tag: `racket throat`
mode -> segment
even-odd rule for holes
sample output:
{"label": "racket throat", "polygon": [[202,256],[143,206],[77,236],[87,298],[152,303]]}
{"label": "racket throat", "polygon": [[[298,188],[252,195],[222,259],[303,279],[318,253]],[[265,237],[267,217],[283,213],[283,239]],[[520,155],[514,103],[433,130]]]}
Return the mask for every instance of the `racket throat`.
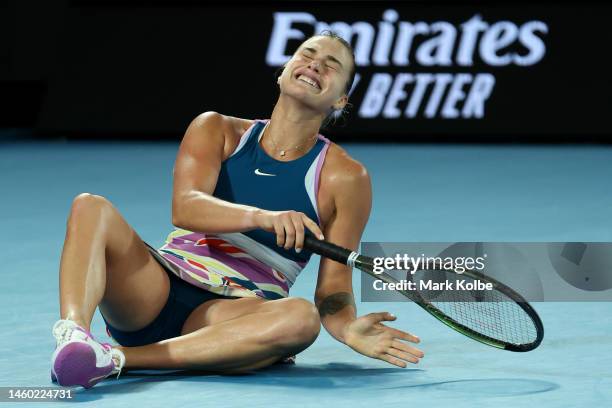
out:
{"label": "racket throat", "polygon": [[356,262],[359,256],[359,253],[352,251],[349,255],[345,264],[351,268],[353,268],[356,266]]}

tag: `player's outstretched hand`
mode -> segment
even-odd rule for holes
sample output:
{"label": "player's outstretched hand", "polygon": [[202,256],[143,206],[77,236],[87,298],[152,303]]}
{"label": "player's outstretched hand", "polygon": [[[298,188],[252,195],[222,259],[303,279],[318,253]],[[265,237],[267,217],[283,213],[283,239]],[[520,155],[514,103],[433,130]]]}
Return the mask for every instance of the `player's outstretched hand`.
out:
{"label": "player's outstretched hand", "polygon": [[398,330],[387,326],[382,323],[384,321],[392,321],[397,318],[389,312],[380,312],[378,313],[371,313],[360,317],[353,321],[347,328],[345,335],[345,343],[354,350],[369,357],[379,359],[399,367],[405,368],[408,362],[416,364],[425,354],[417,348],[406,343],[420,343],[419,338],[409,333]]}

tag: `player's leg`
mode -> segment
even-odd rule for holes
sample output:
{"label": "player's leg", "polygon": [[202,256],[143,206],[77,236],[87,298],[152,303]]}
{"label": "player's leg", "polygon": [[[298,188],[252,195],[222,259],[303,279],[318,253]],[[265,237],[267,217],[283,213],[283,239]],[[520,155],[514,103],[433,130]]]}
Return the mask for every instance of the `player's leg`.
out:
{"label": "player's leg", "polygon": [[167,301],[169,290],[169,280],[167,274],[148,252],[145,245],[112,205],[102,197],[83,193],[74,200],[68,221],[66,236],[60,266],[60,299],[61,319],[54,325],[53,333],[58,343],[52,357],[52,378],[64,386],[79,385],[90,387],[107,376],[122,370],[125,359],[120,350],[95,341],[89,330],[92,317],[98,305],[108,321],[125,330],[138,330],[153,321]]}
{"label": "player's leg", "polygon": [[74,200],[67,225],[66,237],[60,263],[60,303],[61,317],[71,319],[88,330],[93,316],[98,304],[106,319],[114,326],[129,332],[144,327],[154,319],[163,307],[168,297],[169,283],[167,274],[149,253],[142,241],[109,201],[100,196],[88,194],[81,194]]}
{"label": "player's leg", "polygon": [[[255,299],[226,299],[209,301],[194,310],[185,324],[184,335],[148,345],[137,347],[120,347],[126,357],[126,368],[151,368],[174,369],[185,368],[224,372],[238,372],[262,367],[272,364],[282,358],[302,351],[312,344],[318,335],[320,328],[320,320],[315,306],[306,300],[298,298],[289,298],[270,301]],[[216,323],[197,328],[197,323],[209,320],[210,316],[223,310],[227,319],[218,318]]]}

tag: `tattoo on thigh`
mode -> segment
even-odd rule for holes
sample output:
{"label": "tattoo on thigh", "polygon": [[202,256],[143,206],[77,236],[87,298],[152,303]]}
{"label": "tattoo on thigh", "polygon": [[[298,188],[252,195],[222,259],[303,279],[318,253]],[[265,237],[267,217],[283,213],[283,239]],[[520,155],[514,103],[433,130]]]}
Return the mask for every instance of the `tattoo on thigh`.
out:
{"label": "tattoo on thigh", "polygon": [[332,315],[338,312],[347,306],[351,305],[356,308],[353,296],[352,294],[345,292],[339,292],[328,296],[322,300],[318,307],[319,313],[321,317],[328,315]]}

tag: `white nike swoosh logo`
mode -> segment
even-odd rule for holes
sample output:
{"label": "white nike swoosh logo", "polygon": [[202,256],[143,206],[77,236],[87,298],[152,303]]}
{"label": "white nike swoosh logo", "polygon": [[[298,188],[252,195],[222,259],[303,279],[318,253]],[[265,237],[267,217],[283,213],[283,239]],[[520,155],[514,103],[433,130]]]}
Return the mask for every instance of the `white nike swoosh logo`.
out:
{"label": "white nike swoosh logo", "polygon": [[257,168],[254,172],[256,175],[265,176],[275,176],[277,175],[262,172]]}

